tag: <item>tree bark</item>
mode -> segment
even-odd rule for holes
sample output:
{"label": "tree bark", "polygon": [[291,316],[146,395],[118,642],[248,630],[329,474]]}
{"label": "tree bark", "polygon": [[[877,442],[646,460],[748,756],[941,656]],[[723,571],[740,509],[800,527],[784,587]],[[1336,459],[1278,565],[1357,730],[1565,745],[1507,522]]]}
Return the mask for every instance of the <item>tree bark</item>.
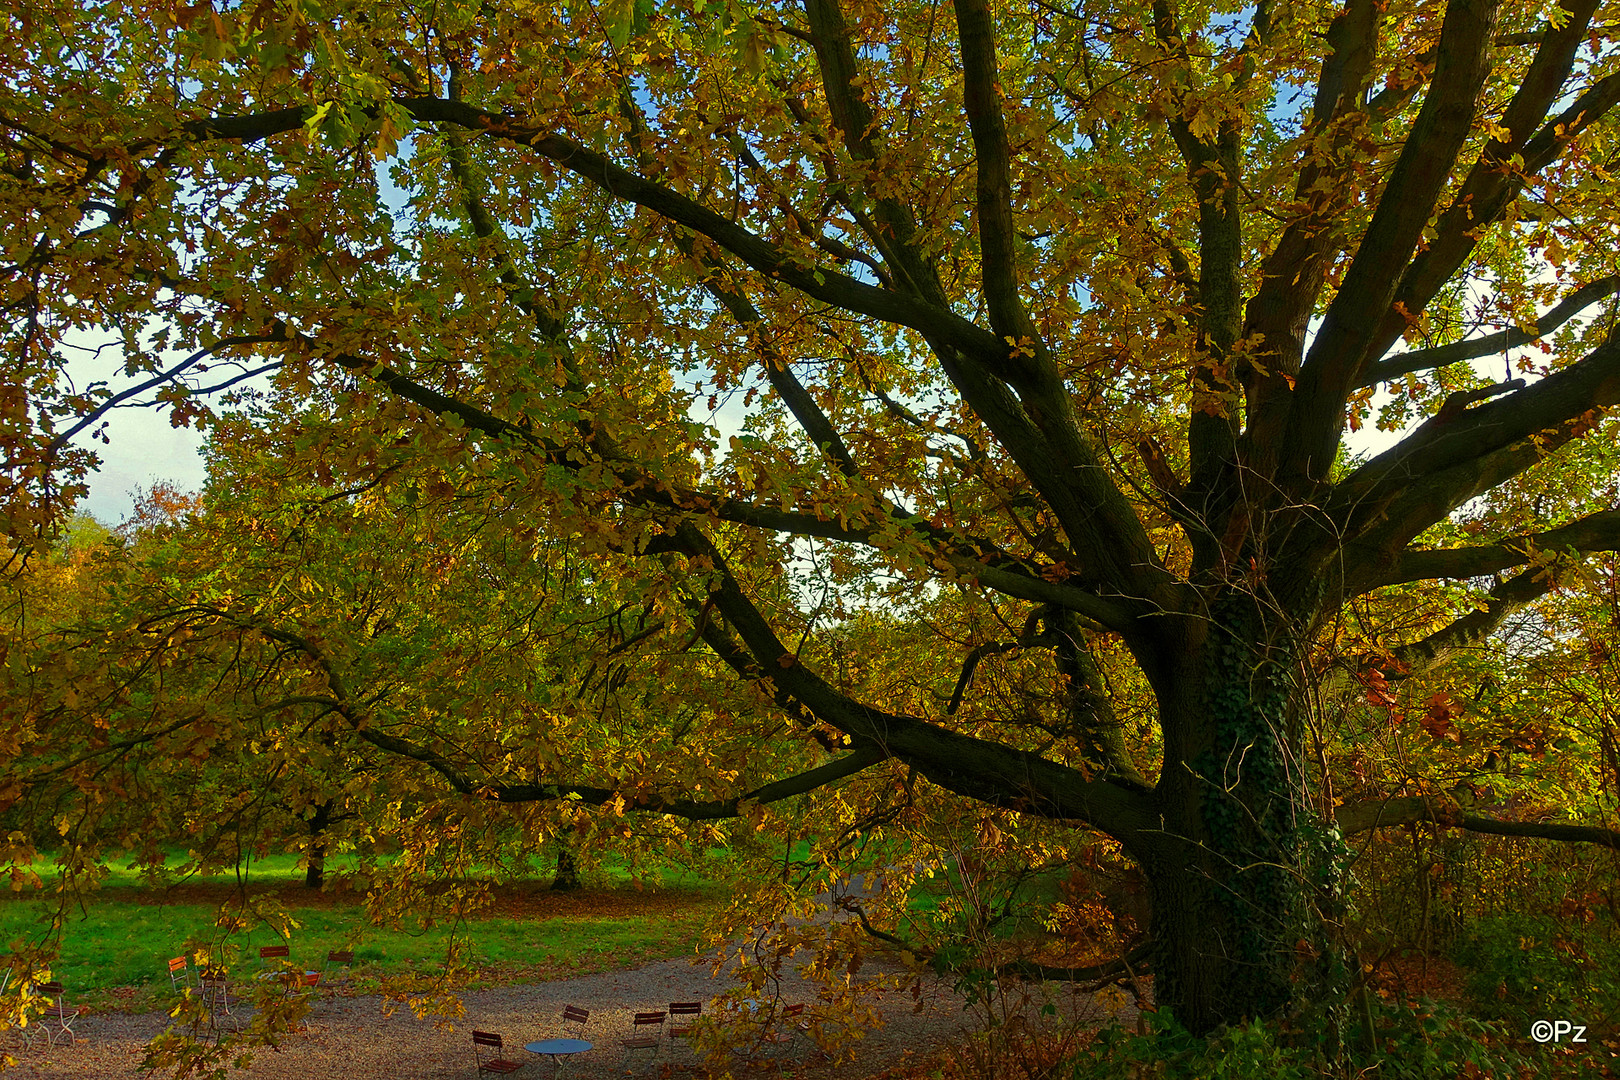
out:
{"label": "tree bark", "polygon": [[1337,904],[1336,877],[1331,868],[1333,832],[1317,825],[1296,753],[1300,701],[1293,659],[1299,637],[1287,620],[1243,591],[1232,591],[1211,606],[1210,631],[1183,665],[1174,692],[1160,695],[1179,715],[1164,717],[1165,729],[1187,733],[1179,754],[1169,753],[1156,791],[1163,831],[1138,845],[1153,904],[1155,1000],[1184,1026],[1198,1034],[1255,1017],[1298,1012],[1320,997],[1336,956],[1324,916]]}
{"label": "tree bark", "polygon": [[315,811],[309,822],[309,842],[304,886],[308,889],[319,890],[324,886],[324,877],[326,850],[325,833],[330,824],[335,804],[334,800],[330,799],[316,806]]}
{"label": "tree bark", "polygon": [[565,842],[561,842],[558,848],[556,857],[554,879],[549,889],[556,891],[572,891],[583,888],[576,859],[571,847]]}

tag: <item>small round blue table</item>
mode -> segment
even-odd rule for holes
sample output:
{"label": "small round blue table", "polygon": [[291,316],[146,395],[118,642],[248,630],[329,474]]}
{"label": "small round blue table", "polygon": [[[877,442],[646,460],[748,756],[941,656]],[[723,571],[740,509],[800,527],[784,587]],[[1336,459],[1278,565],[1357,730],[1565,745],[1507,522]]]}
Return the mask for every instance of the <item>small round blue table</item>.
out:
{"label": "small round blue table", "polygon": [[563,1064],[562,1057],[591,1050],[594,1044],[583,1039],[555,1038],[527,1043],[524,1048],[532,1053],[550,1056],[559,1067]]}

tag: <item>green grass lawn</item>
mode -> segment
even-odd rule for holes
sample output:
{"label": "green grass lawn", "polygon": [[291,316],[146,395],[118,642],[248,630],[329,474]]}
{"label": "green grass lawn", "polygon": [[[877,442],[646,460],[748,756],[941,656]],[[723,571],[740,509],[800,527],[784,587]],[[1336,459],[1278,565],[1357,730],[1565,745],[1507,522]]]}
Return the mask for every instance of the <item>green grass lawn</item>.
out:
{"label": "green grass lawn", "polygon": [[[392,927],[369,926],[365,920],[361,893],[305,890],[293,855],[258,861],[243,871],[163,885],[144,883],[136,872],[114,868],[86,908],[70,910],[63,932],[61,955],[51,970],[75,1000],[97,1007],[154,1008],[169,995],[168,959],[224,940],[238,970],[255,970],[260,946],[288,943],[294,964],[318,970],[330,950],[353,949],[355,989],[373,988],[380,976],[432,971],[443,965],[453,932],[475,970],[475,985],[538,981],[606,970],[692,953],[715,892],[690,874],[669,875],[673,884],[630,886],[613,882],[629,875],[610,871],[597,877],[608,884],[571,893],[550,893],[546,877],[499,886],[492,911],[457,927],[436,920],[424,928],[413,919]],[[50,896],[0,895],[0,942],[36,941],[49,931]],[[284,938],[273,927],[253,924],[225,937],[217,926],[222,903],[239,912],[242,898],[271,894],[298,925]]]}

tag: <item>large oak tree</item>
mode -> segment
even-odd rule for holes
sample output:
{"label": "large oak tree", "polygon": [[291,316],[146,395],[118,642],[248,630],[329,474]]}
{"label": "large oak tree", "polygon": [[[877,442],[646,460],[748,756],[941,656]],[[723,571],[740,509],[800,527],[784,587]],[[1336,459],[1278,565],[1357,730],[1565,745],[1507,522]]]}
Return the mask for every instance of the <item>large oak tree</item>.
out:
{"label": "large oak tree", "polygon": [[[1330,985],[1337,832],[1415,819],[1617,845],[1600,825],[1500,821],[1427,795],[1335,805],[1312,744],[1333,677],[1382,683],[1475,645],[1620,536],[1609,409],[1620,400],[1620,349],[1601,306],[1620,289],[1612,179],[1620,80],[1614,7],[1597,1],[1203,5],[1199,3],[678,3],[205,3],[24,3],[8,9],[0,97],[6,324],[6,514],[20,539],[79,491],[87,459],[72,438],[142,395],[231,439],[256,439],[346,499],[424,494],[511,537],[565,536],[644,599],[642,629],[609,642],[616,660],[706,647],[717,700],[752,685],[784,721],[762,761],[780,771],[683,792],[678,774],[639,786],[628,804],[702,820],[894,769],[953,796],[1117,839],[1152,888],[1155,995],[1195,1030],[1284,1008]],[[220,602],[186,611],[278,640],[326,681],[326,731],[418,765],[437,783],[486,801],[624,804],[624,791],[516,742],[365,714],[316,639]],[[1328,671],[1346,604],[1380,590],[1443,579],[1464,584],[1448,619],[1410,625]],[[949,693],[870,692],[840,672],[852,646],[909,650],[862,661],[887,672],[948,652],[960,673]],[[72,382],[68,358],[114,331],[132,383]],[[1492,513],[1488,495],[1552,474],[1564,492],[1530,513]],[[230,384],[252,368],[269,372],[278,408],[228,416]],[[984,671],[1013,655],[1041,664],[1056,692],[1015,694]],[[1371,424],[1400,435],[1374,455],[1347,451],[1346,432]],[[862,609],[918,621],[905,633],[851,633]],[[1154,738],[1138,739],[1127,707],[1141,687]],[[948,599],[957,623],[923,617]]]}

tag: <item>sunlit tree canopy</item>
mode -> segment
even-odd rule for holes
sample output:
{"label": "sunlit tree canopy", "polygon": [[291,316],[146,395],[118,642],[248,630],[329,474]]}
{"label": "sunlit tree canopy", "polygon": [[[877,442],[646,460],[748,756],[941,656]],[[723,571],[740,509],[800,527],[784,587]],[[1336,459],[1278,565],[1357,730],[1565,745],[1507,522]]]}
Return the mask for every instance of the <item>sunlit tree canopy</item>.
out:
{"label": "sunlit tree canopy", "polygon": [[[701,847],[747,835],[763,861],[810,840],[805,874],[772,877],[738,911],[767,918],[815,894],[861,843],[891,843],[896,874],[974,850],[981,862],[1050,870],[1100,858],[1135,867],[1150,893],[1154,995],[1196,1031],[1342,994],[1343,834],[1414,821],[1617,846],[1593,732],[1569,710],[1534,717],[1479,687],[1517,681],[1514,657],[1573,663],[1616,579],[1619,225],[1614,195],[1620,8],[1603,0],[1290,3],[670,3],[209,4],[12,4],[0,48],[0,200],[7,378],[0,407],[15,605],[8,647],[5,807],[47,807],[90,841],[140,848],[250,801],[274,762],[280,831],[316,845],[383,828],[404,839],[407,870],[442,873],[549,842]],[[82,619],[32,574],[68,572],[43,539],[82,492],[110,410],[144,404],[209,433],[212,482],[196,507],[170,507],[81,572],[105,602]],[[1530,816],[1490,799],[1505,752],[1564,761]],[[207,776],[190,805],[139,799],[181,767]],[[1419,767],[1367,756],[1401,729]],[[898,888],[868,924],[892,937],[905,902]]]}

